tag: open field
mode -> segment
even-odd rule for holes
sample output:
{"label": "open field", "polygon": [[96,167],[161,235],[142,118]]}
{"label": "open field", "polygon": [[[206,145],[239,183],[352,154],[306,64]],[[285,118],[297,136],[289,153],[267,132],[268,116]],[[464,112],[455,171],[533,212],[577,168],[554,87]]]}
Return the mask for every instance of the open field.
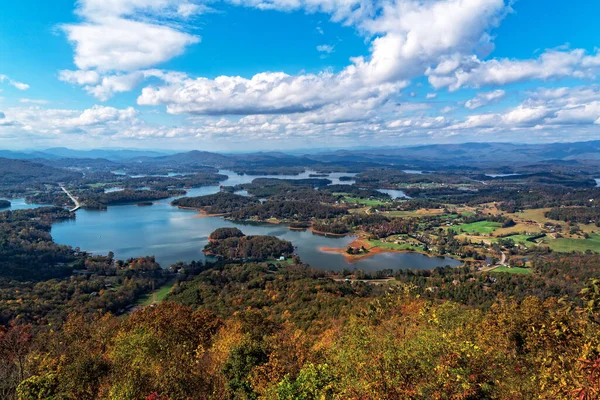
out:
{"label": "open field", "polygon": [[502,266],[501,267],[495,268],[490,271],[491,272],[503,272],[515,274],[532,274],[533,272],[530,268],[512,267],[513,268]]}
{"label": "open field", "polygon": [[600,235],[596,234],[591,234],[588,239],[580,239],[562,238],[551,240],[545,241],[552,250],[558,252],[568,252],[575,251],[584,252],[588,250],[595,252],[600,252]]}
{"label": "open field", "polygon": [[158,304],[162,302],[166,297],[173,287],[176,281],[172,280],[164,285],[152,292],[142,296],[137,300],[136,305],[141,306],[147,306],[153,304]]}
{"label": "open field", "polygon": [[503,228],[498,229],[494,232],[495,236],[502,236],[514,234],[521,234],[526,232],[534,234],[541,233],[542,229],[539,225],[535,224],[529,224],[518,222],[514,226]]}
{"label": "open field", "polygon": [[470,234],[475,233],[489,234],[495,231],[502,226],[497,222],[484,221],[474,222],[474,223],[458,225],[454,227],[460,231],[458,232],[463,231]]}
{"label": "open field", "polygon": [[536,209],[530,209],[515,213],[513,215],[520,219],[525,221],[530,220],[535,221],[539,223],[544,223],[550,221],[549,219],[545,217],[545,213],[551,209],[549,208],[540,208]]}
{"label": "open field", "polygon": [[421,247],[408,243],[404,243],[398,244],[391,242],[384,242],[380,240],[368,240],[367,242],[370,247],[376,247],[383,248],[391,250],[400,251],[422,251]]}

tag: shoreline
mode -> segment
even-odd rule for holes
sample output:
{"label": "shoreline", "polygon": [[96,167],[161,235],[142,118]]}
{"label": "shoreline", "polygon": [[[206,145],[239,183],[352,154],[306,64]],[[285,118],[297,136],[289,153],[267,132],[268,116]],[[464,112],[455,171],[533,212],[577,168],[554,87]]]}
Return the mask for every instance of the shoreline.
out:
{"label": "shoreline", "polygon": [[193,207],[181,206],[177,205],[176,207],[180,209],[197,211],[199,214],[193,217],[195,218],[216,217],[224,217],[228,215],[229,214],[211,214],[207,213],[204,209]]}
{"label": "shoreline", "polygon": [[[348,247],[359,248],[364,246],[368,251],[368,253],[354,254],[347,254],[347,248],[338,248],[324,247],[326,246],[319,247],[319,251],[330,253],[342,254],[347,261],[351,264],[373,256],[378,254],[389,253],[418,253],[430,258],[436,258],[440,257],[456,259],[452,257],[437,255],[430,255],[430,254],[415,250],[400,250],[377,247],[369,247],[369,245],[363,238],[358,238],[348,244]],[[465,260],[457,260],[461,262]]]}
{"label": "shoreline", "polygon": [[349,235],[347,234],[339,234],[327,232],[319,231],[311,227],[307,228],[305,228],[302,230],[306,229],[310,231],[314,234],[325,236],[338,237],[345,237]]}

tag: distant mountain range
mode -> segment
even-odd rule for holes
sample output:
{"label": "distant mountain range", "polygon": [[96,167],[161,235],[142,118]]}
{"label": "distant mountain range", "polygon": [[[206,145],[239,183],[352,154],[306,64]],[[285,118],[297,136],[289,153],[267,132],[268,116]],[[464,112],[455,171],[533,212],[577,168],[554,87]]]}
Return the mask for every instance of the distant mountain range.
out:
{"label": "distant mountain range", "polygon": [[242,164],[283,166],[287,165],[308,166],[320,163],[360,163],[386,165],[414,165],[426,167],[430,165],[442,164],[451,165],[534,163],[549,161],[575,164],[579,161],[600,162],[600,140],[586,142],[539,144],[485,143],[437,144],[407,147],[358,149],[330,151],[312,154],[292,155],[281,152],[257,152],[241,154],[224,154],[197,150],[172,154],[158,151],[142,150],[114,150],[110,149],[76,150],[64,148],[52,148],[40,151],[17,151],[0,150],[0,157],[12,159],[45,160],[84,159],[102,159],[117,163],[135,162],[169,166],[180,165],[202,165],[218,167],[230,167]]}

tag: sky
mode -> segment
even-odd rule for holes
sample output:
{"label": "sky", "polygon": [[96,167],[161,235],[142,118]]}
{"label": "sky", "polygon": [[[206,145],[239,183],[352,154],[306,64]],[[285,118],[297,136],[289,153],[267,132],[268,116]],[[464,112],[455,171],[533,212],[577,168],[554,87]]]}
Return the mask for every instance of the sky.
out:
{"label": "sky", "polygon": [[53,147],[231,151],[393,146],[482,141],[531,143],[600,140],[600,28],[596,22],[600,11],[599,1],[578,0],[568,3],[560,0],[181,0],[4,0],[0,6],[0,148],[15,150]]}

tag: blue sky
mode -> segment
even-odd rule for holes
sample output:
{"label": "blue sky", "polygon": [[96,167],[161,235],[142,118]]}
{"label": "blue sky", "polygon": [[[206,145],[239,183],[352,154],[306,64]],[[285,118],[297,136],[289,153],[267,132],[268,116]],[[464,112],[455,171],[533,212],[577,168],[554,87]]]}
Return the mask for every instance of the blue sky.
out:
{"label": "blue sky", "polygon": [[118,147],[221,150],[259,150],[488,141],[535,142],[592,140],[600,138],[600,91],[597,85],[600,62],[597,21],[600,3],[587,1],[568,8],[560,0],[374,0],[235,0],[223,2],[192,0],[84,0],[76,1],[6,0],[0,10],[0,148],[15,149],[65,146],[77,148]]}

